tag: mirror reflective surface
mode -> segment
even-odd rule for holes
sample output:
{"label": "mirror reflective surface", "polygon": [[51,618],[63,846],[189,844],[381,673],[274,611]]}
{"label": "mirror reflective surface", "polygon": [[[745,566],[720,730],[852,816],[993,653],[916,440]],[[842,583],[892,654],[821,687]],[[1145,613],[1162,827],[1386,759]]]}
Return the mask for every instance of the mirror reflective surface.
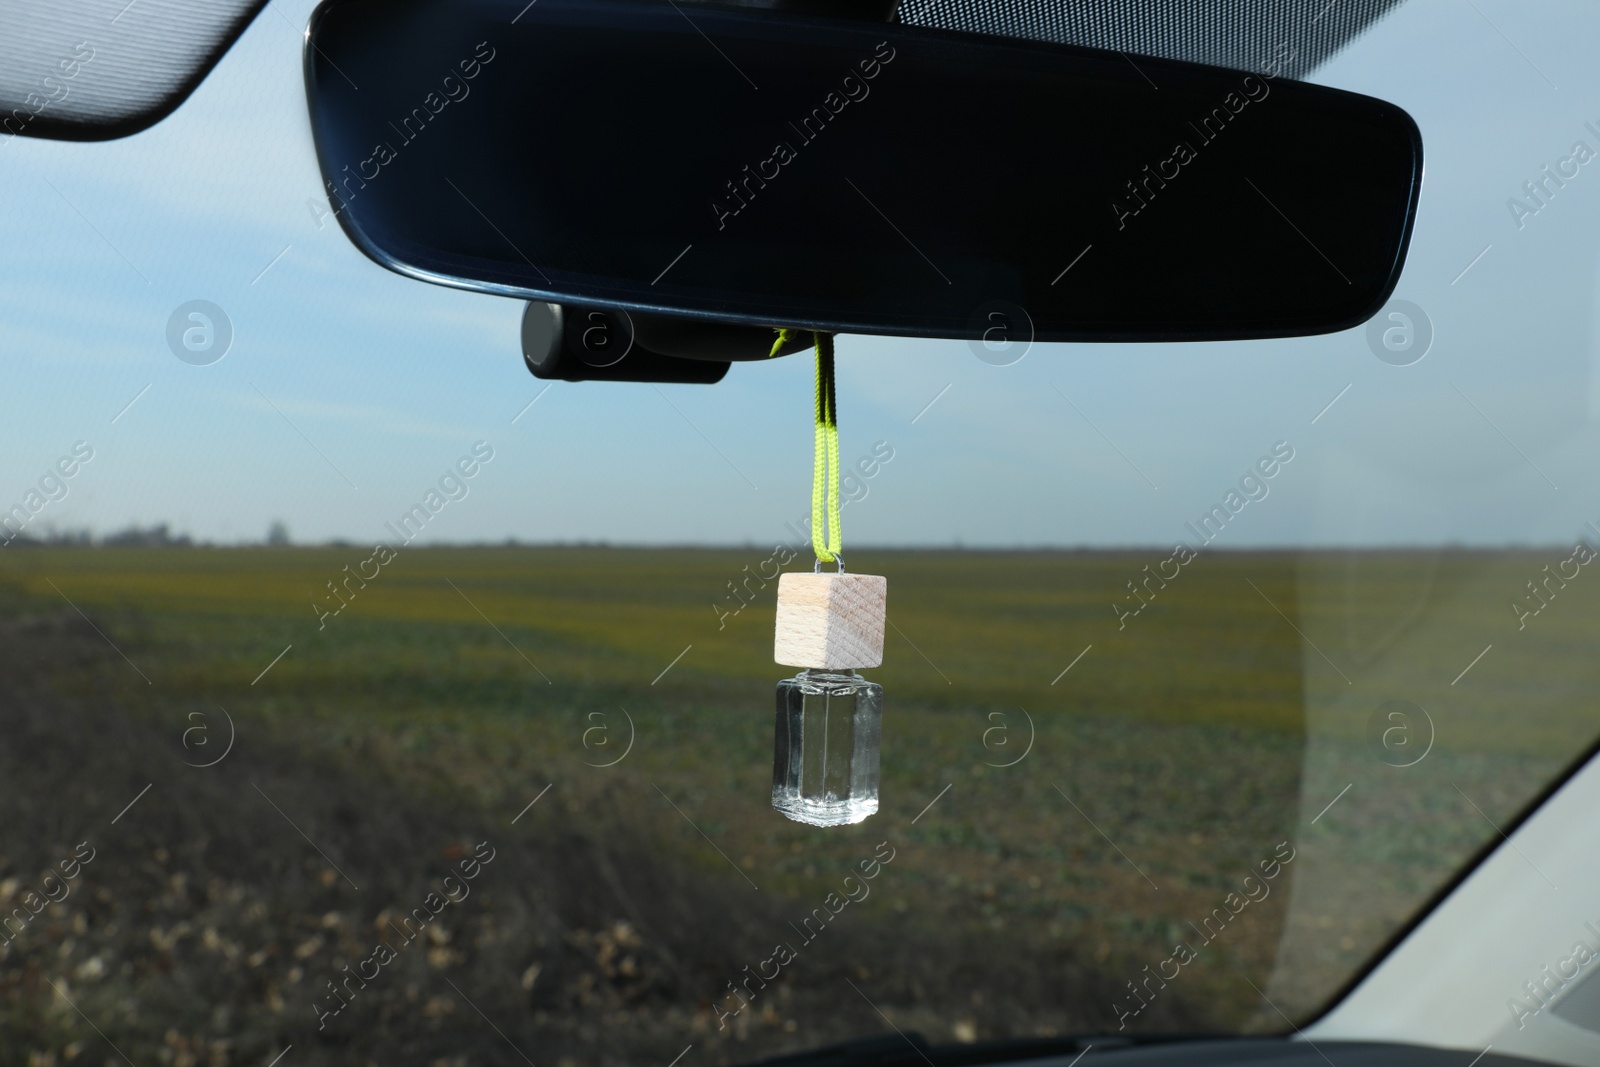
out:
{"label": "mirror reflective surface", "polygon": [[1400,108],[1356,94],[1284,80],[1271,54],[1253,74],[1053,45],[873,23],[613,0],[332,1],[314,15],[305,59],[313,125],[327,190],[347,233],[368,256],[406,275],[482,291],[757,324],[927,336],[1024,335],[1044,340],[1194,340],[1298,335],[1345,329],[1367,319],[1394,288],[1422,178],[1417,127]]}

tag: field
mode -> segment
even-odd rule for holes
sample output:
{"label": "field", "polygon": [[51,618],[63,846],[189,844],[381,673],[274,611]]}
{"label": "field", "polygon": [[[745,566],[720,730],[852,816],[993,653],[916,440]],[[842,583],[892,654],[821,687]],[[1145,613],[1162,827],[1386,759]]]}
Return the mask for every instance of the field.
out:
{"label": "field", "polygon": [[[0,846],[0,909],[16,917],[0,942],[0,1063],[267,1063],[292,1044],[292,1063],[589,1064],[732,1064],[897,1029],[937,1044],[1100,1033],[1275,1032],[1314,1015],[1431,893],[1594,739],[1598,578],[1579,576],[1523,625],[1506,604],[1567,551],[1205,554],[1116,614],[1167,552],[857,552],[851,568],[890,577],[885,710],[883,809],[861,826],[823,831],[788,823],[769,809],[773,683],[791,671],[771,663],[773,585],[758,578],[771,549],[408,548],[381,565],[367,546],[274,549],[17,548],[0,557],[0,787],[9,819]],[[1196,953],[1169,982],[1148,980],[1182,941]],[[83,843],[93,852],[74,878],[43,880]],[[1253,871],[1260,900],[1225,908]],[[770,961],[781,943],[792,957],[771,980]]]}

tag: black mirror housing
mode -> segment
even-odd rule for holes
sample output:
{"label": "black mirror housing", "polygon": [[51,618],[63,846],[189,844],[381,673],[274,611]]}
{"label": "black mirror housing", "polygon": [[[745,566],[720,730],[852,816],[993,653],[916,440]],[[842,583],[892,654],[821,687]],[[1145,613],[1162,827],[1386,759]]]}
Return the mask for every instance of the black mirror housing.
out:
{"label": "black mirror housing", "polygon": [[1283,79],[1271,63],[1251,73],[1041,43],[746,8],[620,0],[326,0],[309,28],[306,73],[314,136],[333,208],[350,239],[381,265],[425,281],[528,299],[745,326],[942,337],[979,337],[997,310],[1041,340],[1162,341],[1294,336],[1342,330],[1366,321],[1390,296],[1402,267],[1422,182],[1422,140],[1402,110],[1372,98]]}

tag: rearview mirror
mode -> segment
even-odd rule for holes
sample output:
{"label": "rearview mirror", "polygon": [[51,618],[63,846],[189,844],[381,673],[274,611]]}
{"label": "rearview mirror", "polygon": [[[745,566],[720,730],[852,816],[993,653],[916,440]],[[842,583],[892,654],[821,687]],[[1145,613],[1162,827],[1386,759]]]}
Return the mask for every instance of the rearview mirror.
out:
{"label": "rearview mirror", "polygon": [[1402,109],[1371,98],[1279,78],[1272,64],[1250,73],[1050,44],[697,4],[596,0],[327,0],[309,27],[306,72],[314,136],[332,207],[349,237],[377,263],[421,280],[521,298],[741,324],[918,336],[979,337],[999,320],[1040,340],[1206,340],[1303,335],[1349,328],[1374,314],[1391,293],[1404,259],[1423,173],[1420,133]]}

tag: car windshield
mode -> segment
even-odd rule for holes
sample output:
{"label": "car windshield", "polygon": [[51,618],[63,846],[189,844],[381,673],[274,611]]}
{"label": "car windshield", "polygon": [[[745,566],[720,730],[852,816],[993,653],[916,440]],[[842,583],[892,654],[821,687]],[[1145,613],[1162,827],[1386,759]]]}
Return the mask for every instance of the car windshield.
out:
{"label": "car windshield", "polygon": [[[839,337],[837,394],[847,566],[889,580],[883,685],[881,808],[861,824],[818,830],[771,808],[775,685],[795,671],[772,662],[776,574],[811,569],[812,357],[736,365],[718,386],[548,383],[530,377],[518,351],[522,303],[403,279],[362,257],[333,218],[310,140],[300,65],[308,2],[269,6],[182,108],[146,132],[99,145],[5,138],[0,449],[0,792],[11,818],[0,843],[0,1040],[16,1062],[735,1064],[869,1036],[933,1045],[1097,1035],[1286,1034],[1319,1015],[1594,742],[1600,531],[1595,353],[1600,127],[1599,9],[1552,3],[1402,3],[1311,76],[1401,105],[1420,125],[1429,163],[1413,245],[1394,300],[1366,326],[1321,338],[1201,344],[1059,345]],[[1269,41],[1262,64],[1302,46]]]}

